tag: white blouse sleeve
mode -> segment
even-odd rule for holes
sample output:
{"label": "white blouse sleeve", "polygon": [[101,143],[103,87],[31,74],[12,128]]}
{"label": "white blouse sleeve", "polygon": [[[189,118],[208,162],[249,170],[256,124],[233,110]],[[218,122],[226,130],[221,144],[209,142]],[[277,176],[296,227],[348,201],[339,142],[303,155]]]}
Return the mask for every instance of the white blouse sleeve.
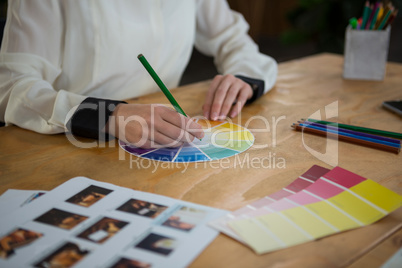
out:
{"label": "white blouse sleeve", "polygon": [[0,120],[8,124],[12,124],[41,133],[60,133],[66,131],[67,114],[72,113],[75,107],[83,101],[86,97],[59,89],[56,89],[52,86],[57,79],[61,72],[61,55],[63,47],[63,19],[60,1],[46,0],[34,1],[14,0],[9,2],[7,18],[0,55]]}
{"label": "white blouse sleeve", "polygon": [[205,54],[214,57],[214,61],[219,73],[226,74],[242,75],[250,78],[263,80],[265,85],[264,89],[265,93],[272,88],[276,80],[277,72],[277,62],[272,58],[259,52],[258,47],[251,38],[247,34],[249,27],[242,15],[231,10],[225,0],[198,0],[197,7],[197,31],[195,43],[196,48]]}

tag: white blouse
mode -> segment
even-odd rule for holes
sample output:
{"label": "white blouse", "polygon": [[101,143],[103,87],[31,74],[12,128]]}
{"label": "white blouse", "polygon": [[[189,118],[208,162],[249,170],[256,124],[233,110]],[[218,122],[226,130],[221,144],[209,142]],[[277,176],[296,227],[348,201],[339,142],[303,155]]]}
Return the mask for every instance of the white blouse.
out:
{"label": "white blouse", "polygon": [[60,133],[66,131],[66,123],[75,109],[87,96],[108,99],[123,100],[159,91],[159,89],[137,59],[137,55],[141,53],[146,57],[168,88],[176,87],[189,60],[194,45],[205,54],[213,57],[219,73],[226,74],[234,74],[264,80],[266,92],[274,85],[277,73],[277,63],[270,57],[259,53],[256,45],[247,34],[248,26],[243,17],[239,14],[230,10],[225,0],[82,0],[78,1],[64,0],[13,0],[9,2],[7,18],[0,56],[0,121],[15,125],[41,133]]}

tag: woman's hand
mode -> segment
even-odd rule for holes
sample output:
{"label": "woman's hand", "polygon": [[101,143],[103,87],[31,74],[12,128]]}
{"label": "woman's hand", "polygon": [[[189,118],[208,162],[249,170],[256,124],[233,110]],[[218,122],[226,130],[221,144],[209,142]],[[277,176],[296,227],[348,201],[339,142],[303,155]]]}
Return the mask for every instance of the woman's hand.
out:
{"label": "woman's hand", "polygon": [[165,106],[156,104],[119,104],[114,111],[104,130],[123,141],[134,145],[138,147],[147,148],[174,147],[180,146],[185,142],[191,142],[195,138],[202,139],[204,135],[202,127],[189,118],[184,116]]}
{"label": "woman's hand", "polygon": [[228,116],[232,118],[238,115],[242,109],[247,100],[251,98],[253,94],[251,86],[242,80],[232,75],[217,75],[213,80],[210,86],[208,91],[203,109],[204,116],[208,119],[215,120],[224,120]]}

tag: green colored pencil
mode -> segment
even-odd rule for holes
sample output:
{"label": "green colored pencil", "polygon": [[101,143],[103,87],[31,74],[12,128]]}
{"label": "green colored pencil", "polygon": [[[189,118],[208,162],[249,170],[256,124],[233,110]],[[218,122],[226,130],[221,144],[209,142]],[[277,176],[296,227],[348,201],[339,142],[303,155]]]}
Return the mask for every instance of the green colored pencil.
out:
{"label": "green colored pencil", "polygon": [[372,30],[374,29],[374,26],[377,20],[378,14],[381,7],[382,7],[382,3],[379,3],[376,8],[374,12],[374,15],[370,24],[370,25],[369,29]]}
{"label": "green colored pencil", "polygon": [[389,11],[388,9],[388,11],[382,20],[378,28],[376,29],[381,30],[384,28],[384,27],[390,16],[393,11],[392,7]]}
{"label": "green colored pencil", "polygon": [[179,105],[170,92],[159,77],[151,66],[146,59],[142,54],[138,54],[138,58],[153,79],[159,87],[170,102],[173,106],[177,112],[187,117],[186,113],[183,110]]}
{"label": "green colored pencil", "polygon": [[366,1],[363,13],[363,19],[361,27],[361,29],[365,29],[366,27],[367,22],[370,14],[371,12],[371,10],[369,2],[370,1]]}
{"label": "green colored pencil", "polygon": [[400,139],[402,139],[402,133],[399,133],[374,129],[362,127],[350,125],[337,123],[336,122],[332,122],[320,120],[312,119],[308,118],[307,121],[323,124],[330,125],[335,125],[339,128],[347,129],[351,130],[358,131],[365,133],[374,134],[389,137]]}

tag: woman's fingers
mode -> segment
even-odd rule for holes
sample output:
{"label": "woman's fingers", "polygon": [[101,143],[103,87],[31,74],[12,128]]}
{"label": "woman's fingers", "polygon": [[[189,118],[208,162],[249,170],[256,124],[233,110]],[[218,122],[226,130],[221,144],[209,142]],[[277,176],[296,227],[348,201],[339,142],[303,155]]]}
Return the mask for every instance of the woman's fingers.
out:
{"label": "woman's fingers", "polygon": [[167,124],[163,124],[161,121],[158,126],[163,134],[164,133],[170,137],[186,142],[192,141],[195,138],[202,139],[204,136],[204,132],[201,126],[193,121],[191,118],[182,115],[165,107],[165,108],[169,110],[161,110],[159,114],[161,117]]}
{"label": "woman's fingers", "polygon": [[242,88],[239,92],[236,103],[235,103],[230,112],[230,117],[232,118],[237,116],[241,111],[247,101],[252,95],[253,92],[252,91],[251,87],[247,84],[244,86],[247,88]]}
{"label": "woman's fingers", "polygon": [[213,80],[208,91],[203,109],[204,116],[208,119],[215,120],[220,120],[224,119],[228,116],[233,117],[237,115],[241,110],[246,102],[252,96],[253,92],[250,85],[232,75],[217,75]]}
{"label": "woman's fingers", "polygon": [[202,127],[189,118],[182,115],[162,105],[120,104],[115,110],[108,123],[106,130],[111,134],[126,142],[133,144],[136,146],[146,148],[173,147],[181,146],[185,142],[190,142],[196,138],[201,139],[204,135]]}

